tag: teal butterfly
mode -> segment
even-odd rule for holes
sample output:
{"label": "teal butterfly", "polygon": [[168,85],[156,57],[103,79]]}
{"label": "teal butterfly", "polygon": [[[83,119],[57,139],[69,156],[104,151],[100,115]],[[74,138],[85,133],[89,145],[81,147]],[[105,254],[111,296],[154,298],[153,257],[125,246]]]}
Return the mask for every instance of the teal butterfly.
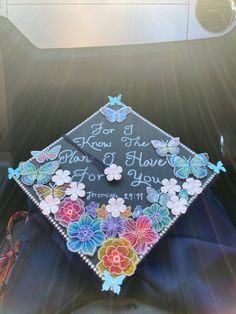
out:
{"label": "teal butterfly", "polygon": [[212,170],[217,174],[218,174],[221,172],[219,171],[226,172],[226,169],[221,161],[218,161],[216,165],[212,164],[214,163],[210,163],[209,162],[208,167]]}
{"label": "teal butterfly", "polygon": [[20,167],[18,167],[15,169],[14,169],[10,167],[8,169],[8,179],[10,180],[15,176],[18,180],[20,177],[21,171]]}
{"label": "teal butterfly", "polygon": [[177,156],[175,155],[171,156],[167,156],[167,160],[170,166],[174,168],[174,173],[177,178],[183,179],[187,179],[191,174],[196,177],[196,178],[201,179],[207,176],[208,172],[206,167],[209,163],[209,159],[208,154],[204,153],[201,154],[197,155],[194,156],[194,157],[187,159],[184,157]]}
{"label": "teal butterfly", "polygon": [[35,180],[37,180],[37,184],[45,184],[49,182],[51,180],[52,176],[59,167],[59,161],[51,161],[38,168],[32,163],[28,161],[29,162],[22,162],[20,163],[21,173],[21,180],[25,185],[29,186],[34,184]]}
{"label": "teal butterfly", "polygon": [[108,271],[104,271],[104,282],[102,286],[102,291],[107,291],[112,290],[114,293],[119,294],[121,290],[120,284],[121,285],[126,276],[125,275],[121,275],[116,277],[112,277],[110,273]]}
{"label": "teal butterfly", "polygon": [[111,105],[119,105],[121,106],[122,104],[121,99],[122,95],[121,94],[115,97],[109,96],[108,97],[110,106]]}

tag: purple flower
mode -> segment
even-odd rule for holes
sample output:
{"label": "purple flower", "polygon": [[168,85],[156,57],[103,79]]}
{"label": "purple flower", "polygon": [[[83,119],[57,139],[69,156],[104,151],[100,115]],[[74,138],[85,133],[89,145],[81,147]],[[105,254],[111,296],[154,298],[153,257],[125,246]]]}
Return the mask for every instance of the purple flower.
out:
{"label": "purple flower", "polygon": [[101,229],[105,234],[108,238],[114,238],[118,235],[122,234],[124,231],[124,222],[123,218],[119,217],[113,217],[112,215],[108,215],[101,224]]}
{"label": "purple flower", "polygon": [[99,207],[99,203],[91,202],[90,205],[89,205],[85,207],[86,209],[86,214],[94,218],[97,216],[96,208],[97,210],[100,206]]}

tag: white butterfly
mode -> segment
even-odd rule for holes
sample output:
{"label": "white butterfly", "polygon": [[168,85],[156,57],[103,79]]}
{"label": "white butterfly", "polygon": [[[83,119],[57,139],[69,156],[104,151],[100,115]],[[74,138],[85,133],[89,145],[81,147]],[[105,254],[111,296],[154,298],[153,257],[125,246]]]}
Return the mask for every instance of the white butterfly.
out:
{"label": "white butterfly", "polygon": [[178,137],[176,138],[174,138],[169,141],[163,142],[165,141],[156,140],[152,140],[151,143],[154,147],[156,150],[157,154],[161,157],[165,157],[168,155],[178,155],[180,150],[178,146],[179,146],[180,142],[180,138]]}

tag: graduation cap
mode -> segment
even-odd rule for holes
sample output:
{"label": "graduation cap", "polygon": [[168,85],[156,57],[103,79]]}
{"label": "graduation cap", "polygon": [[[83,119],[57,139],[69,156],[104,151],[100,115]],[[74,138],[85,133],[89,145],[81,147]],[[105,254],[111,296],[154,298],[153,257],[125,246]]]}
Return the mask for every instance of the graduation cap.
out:
{"label": "graduation cap", "polygon": [[178,137],[173,137],[137,113],[121,101],[121,95],[114,97],[108,96],[109,102],[83,122],[41,151],[31,151],[32,156],[28,161],[20,162],[18,168],[9,170],[8,177],[14,179],[63,237],[69,250],[79,255],[103,281],[102,290],[111,290],[115,293],[119,294],[123,280],[134,274],[140,262],[158,242],[178,219],[187,212],[190,205],[193,201],[206,187],[220,171],[226,171],[223,165],[220,161],[215,165],[209,162],[209,156],[205,153],[197,154],[183,144]]}

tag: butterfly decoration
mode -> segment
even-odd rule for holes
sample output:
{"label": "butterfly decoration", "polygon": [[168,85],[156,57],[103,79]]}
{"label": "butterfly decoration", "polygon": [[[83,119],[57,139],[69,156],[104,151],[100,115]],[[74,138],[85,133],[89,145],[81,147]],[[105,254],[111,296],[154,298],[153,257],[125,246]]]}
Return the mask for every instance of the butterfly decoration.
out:
{"label": "butterfly decoration", "polygon": [[132,214],[132,217],[135,219],[139,218],[142,214],[142,209],[143,211],[142,206],[138,205],[137,205],[134,210]]}
{"label": "butterfly decoration", "polygon": [[170,156],[167,156],[167,160],[170,166],[174,168],[174,175],[178,178],[183,179],[187,179],[191,174],[195,176],[196,178],[201,179],[207,176],[208,172],[207,170],[207,166],[209,162],[209,159],[208,154],[204,153],[196,155],[195,156],[189,159],[182,157],[174,155]]}
{"label": "butterfly decoration", "polygon": [[210,163],[208,164],[208,168],[209,168],[215,172],[217,174],[218,174],[221,172],[219,171],[226,172],[226,169],[223,164],[222,161],[218,161],[216,165],[212,164],[214,163]]}
{"label": "butterfly decoration", "polygon": [[28,186],[33,185],[36,180],[38,184],[45,184],[49,182],[51,180],[52,176],[59,167],[59,161],[51,161],[45,164],[38,168],[32,163],[28,161],[29,162],[22,162],[20,163],[21,173],[21,182]]}
{"label": "butterfly decoration", "polygon": [[187,200],[188,202],[188,197],[189,199],[188,194],[188,193],[186,189],[182,189],[178,194],[179,198],[183,198]]}
{"label": "butterfly decoration", "polygon": [[41,184],[35,184],[34,183],[33,188],[40,200],[44,200],[48,195],[54,196],[52,197],[61,199],[66,196],[66,190],[69,186],[69,184],[64,183],[64,184],[60,186],[56,186],[52,187]]}
{"label": "butterfly decoration", "polygon": [[158,155],[158,156],[163,157],[165,157],[169,155],[178,155],[180,151],[179,146],[180,142],[180,138],[176,137],[178,138],[174,138],[169,141],[163,142],[165,141],[156,140],[152,140],[151,143],[154,147],[155,148]]}
{"label": "butterfly decoration", "polygon": [[113,109],[107,107],[103,107],[100,109],[101,113],[105,116],[108,121],[112,123],[117,122],[123,122],[126,118],[128,114],[131,110],[131,107],[123,106],[123,107],[117,110],[113,110]]}
{"label": "butterfly decoration", "polygon": [[18,180],[20,177],[21,171],[20,167],[18,167],[15,169],[14,169],[10,167],[8,169],[8,179],[10,180],[15,176]]}
{"label": "butterfly decoration", "polygon": [[50,149],[46,149],[42,151],[31,151],[31,155],[35,158],[38,163],[43,163],[50,160],[51,161],[55,160],[58,156],[61,149],[61,144]]}
{"label": "butterfly decoration", "polygon": [[108,95],[109,103],[109,104],[113,106],[114,105],[118,105],[122,106],[123,105],[121,101],[122,94],[121,96],[121,94],[115,97],[109,96]]}
{"label": "butterfly decoration", "polygon": [[104,274],[104,282],[102,286],[102,291],[107,291],[112,290],[114,293],[119,294],[120,294],[121,287],[120,286],[125,278],[126,277],[125,275],[121,275],[116,277],[112,277],[109,272],[105,270],[103,274]]}
{"label": "butterfly decoration", "polygon": [[146,199],[151,203],[158,203],[162,206],[165,207],[167,203],[170,199],[170,196],[167,194],[163,194],[160,192],[151,187],[147,187],[146,189],[147,193]]}

